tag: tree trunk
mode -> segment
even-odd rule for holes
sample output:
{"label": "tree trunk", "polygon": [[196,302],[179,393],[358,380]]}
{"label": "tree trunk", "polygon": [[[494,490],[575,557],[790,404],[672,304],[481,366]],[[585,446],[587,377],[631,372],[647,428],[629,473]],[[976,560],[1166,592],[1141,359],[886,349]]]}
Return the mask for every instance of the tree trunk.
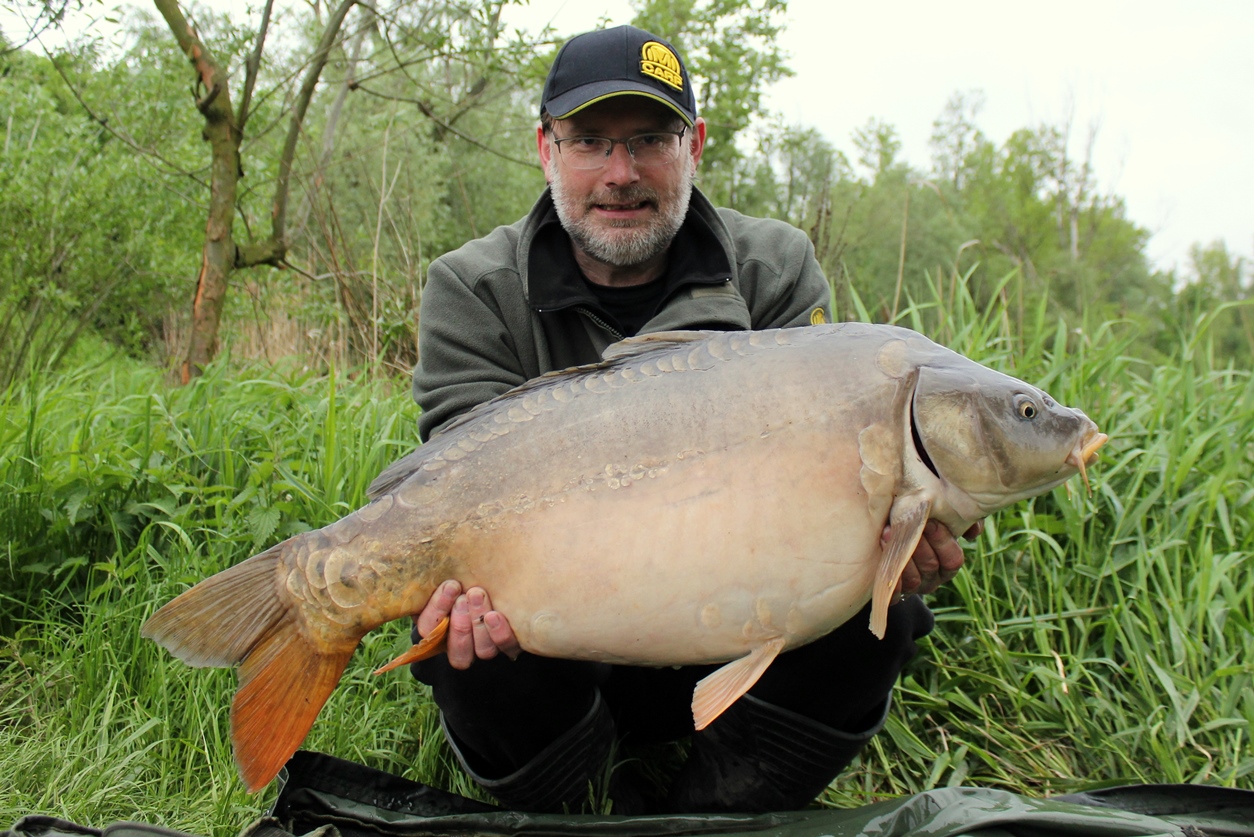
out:
{"label": "tree trunk", "polygon": [[[218,333],[229,277],[235,262],[235,246],[232,235],[232,223],[235,210],[237,185],[240,174],[239,157],[240,134],[235,130],[228,100],[225,106],[226,118],[212,119],[206,112],[206,136],[212,147],[211,197],[202,253],[202,260],[193,307],[192,325],[188,355],[182,367],[182,379],[184,383],[203,372],[203,367],[216,355]],[[227,96],[224,80],[223,99]]]}
{"label": "tree trunk", "polygon": [[180,370],[184,384],[203,373],[203,367],[215,357],[219,326],[230,274],[235,265],[236,250],[232,234],[232,223],[236,205],[237,184],[241,176],[239,148],[242,137],[232,108],[227,74],[189,24],[175,0],[153,0],[196,72],[199,81],[197,107],[205,119],[204,137],[211,147],[210,203],[202,250],[202,258],[193,305],[192,323],[187,357]]}

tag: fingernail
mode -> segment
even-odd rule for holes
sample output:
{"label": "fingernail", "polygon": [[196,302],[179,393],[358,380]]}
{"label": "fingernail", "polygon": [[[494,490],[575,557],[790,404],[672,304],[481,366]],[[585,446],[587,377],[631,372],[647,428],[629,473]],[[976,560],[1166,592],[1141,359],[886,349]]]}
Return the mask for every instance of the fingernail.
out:
{"label": "fingernail", "polygon": [[481,608],[484,603],[484,593],[480,590],[473,590],[468,593],[469,602],[473,608]]}
{"label": "fingernail", "polygon": [[496,630],[500,628],[502,624],[502,619],[500,615],[494,611],[486,614],[482,618],[482,620],[490,630]]}
{"label": "fingernail", "polygon": [[453,608],[453,610],[459,613],[467,613],[469,609],[469,606],[465,596],[459,596],[455,602]]}

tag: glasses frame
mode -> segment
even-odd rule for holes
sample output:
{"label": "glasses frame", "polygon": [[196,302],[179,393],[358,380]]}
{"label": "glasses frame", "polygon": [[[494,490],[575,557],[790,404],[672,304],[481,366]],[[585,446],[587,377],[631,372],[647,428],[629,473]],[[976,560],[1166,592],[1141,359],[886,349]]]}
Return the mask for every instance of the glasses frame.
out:
{"label": "glasses frame", "polygon": [[[579,170],[590,171],[602,169],[613,154],[615,146],[621,144],[625,147],[634,164],[646,168],[663,166],[678,160],[680,155],[678,151],[673,159],[655,163],[641,162],[637,157],[632,143],[643,137],[662,135],[672,135],[677,138],[679,147],[682,151],[683,138],[689,127],[685,125],[678,130],[655,130],[647,131],[625,138],[615,138],[592,135],[584,135],[568,137],[558,137],[551,131],[552,141],[567,164]],[[609,149],[596,165],[581,167],[562,151],[562,143],[583,140],[604,140],[610,143]]]}

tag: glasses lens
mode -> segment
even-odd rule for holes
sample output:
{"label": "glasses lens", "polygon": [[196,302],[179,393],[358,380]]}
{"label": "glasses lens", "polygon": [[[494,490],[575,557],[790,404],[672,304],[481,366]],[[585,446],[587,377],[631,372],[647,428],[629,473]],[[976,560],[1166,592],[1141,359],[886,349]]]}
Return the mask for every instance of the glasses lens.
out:
{"label": "glasses lens", "polygon": [[643,167],[659,166],[673,162],[678,158],[683,131],[640,134],[623,140],[600,137],[585,137],[561,138],[557,140],[558,149],[566,163],[573,168],[587,170],[599,169],[605,166],[616,144],[624,144],[637,165]]}
{"label": "glasses lens", "polygon": [[635,136],[628,140],[628,145],[633,157],[638,164],[644,166],[662,165],[673,161],[677,158],[680,141],[680,137],[673,133],[654,133]]}
{"label": "glasses lens", "polygon": [[572,167],[580,169],[596,169],[604,165],[612,147],[612,141],[606,138],[590,137],[562,139],[559,144],[559,148],[563,156]]}

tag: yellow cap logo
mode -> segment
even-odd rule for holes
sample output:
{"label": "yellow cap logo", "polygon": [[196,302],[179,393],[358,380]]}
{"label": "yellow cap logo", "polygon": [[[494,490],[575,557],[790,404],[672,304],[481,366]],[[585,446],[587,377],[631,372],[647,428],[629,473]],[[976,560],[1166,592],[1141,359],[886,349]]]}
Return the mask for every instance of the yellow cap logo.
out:
{"label": "yellow cap logo", "polygon": [[824,309],[821,307],[817,307],[810,313],[810,321],[811,325],[818,325],[826,323],[826,318]]}
{"label": "yellow cap logo", "polygon": [[649,41],[642,46],[640,67],[642,74],[656,79],[678,91],[683,92],[683,81],[680,62],[674,52],[663,44],[655,41]]}

